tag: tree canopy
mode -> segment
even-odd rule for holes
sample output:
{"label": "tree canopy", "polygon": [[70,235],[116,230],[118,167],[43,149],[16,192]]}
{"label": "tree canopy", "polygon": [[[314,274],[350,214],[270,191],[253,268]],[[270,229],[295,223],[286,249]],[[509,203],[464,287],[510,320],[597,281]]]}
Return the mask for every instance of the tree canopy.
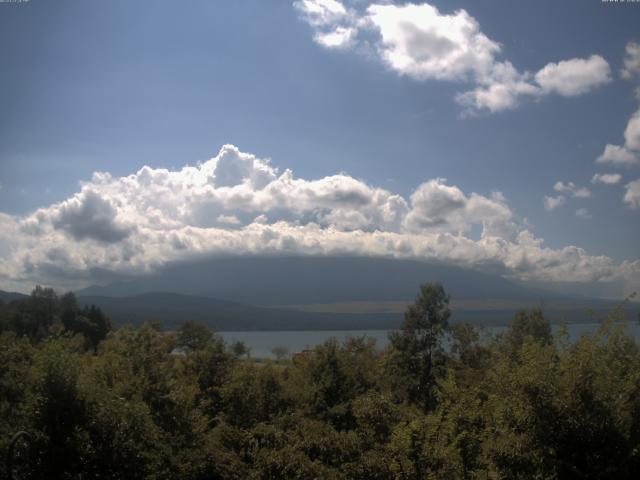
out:
{"label": "tree canopy", "polygon": [[[188,322],[174,335],[149,325],[124,328],[91,337],[108,323],[103,315],[79,306],[73,297],[38,288],[29,299],[0,306],[0,452],[6,453],[12,433],[25,430],[33,437],[32,461],[17,466],[33,478],[62,479],[268,479],[272,478],[383,479],[449,478],[454,479],[635,479],[640,471],[640,348],[614,315],[602,322],[598,330],[570,343],[562,329],[553,332],[541,309],[522,310],[503,334],[491,337],[469,324],[450,323],[449,299],[441,285],[429,284],[421,287],[415,303],[407,309],[402,329],[391,334],[389,345],[381,351],[370,338],[356,337],[340,342],[333,338],[300,355],[274,361],[253,359],[203,326]],[[87,321],[95,330],[77,327]]]}

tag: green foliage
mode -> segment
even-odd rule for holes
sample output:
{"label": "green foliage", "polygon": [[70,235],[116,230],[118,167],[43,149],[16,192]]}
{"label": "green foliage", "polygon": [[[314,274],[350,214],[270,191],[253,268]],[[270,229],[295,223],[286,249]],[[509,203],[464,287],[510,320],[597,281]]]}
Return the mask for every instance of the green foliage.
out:
{"label": "green foliage", "polygon": [[393,390],[403,396],[405,400],[419,405],[426,411],[435,406],[434,389],[439,368],[445,363],[442,345],[442,339],[448,327],[449,311],[449,298],[441,284],[425,284],[420,287],[420,292],[414,304],[410,305],[405,314],[405,318],[400,331],[391,333],[389,337],[391,347],[387,360],[387,369],[393,384]]}
{"label": "green foliage", "polygon": [[208,327],[191,321],[187,321],[182,326],[179,332],[179,334],[176,340],[176,345],[181,348],[193,351],[202,350],[206,348],[209,345],[213,338],[213,333]]}
{"label": "green foliage", "polygon": [[29,297],[24,300],[15,300],[6,305],[0,303],[0,331],[11,331],[20,336],[25,336],[33,342],[39,342],[50,336],[55,325],[60,323],[67,332],[80,334],[84,336],[87,347],[96,349],[99,343],[106,338],[111,329],[111,323],[107,316],[95,305],[80,307],[74,294],[70,292],[59,298],[53,289],[36,286]]}
{"label": "green foliage", "polygon": [[260,422],[267,422],[285,411],[287,402],[284,396],[280,372],[270,365],[261,366],[250,363],[242,363],[233,370],[228,380],[224,385],[222,391],[225,415],[229,423],[240,427],[249,428]]}
{"label": "green foliage", "polygon": [[276,346],[271,349],[271,353],[275,356],[278,361],[282,361],[284,358],[288,356],[290,352],[288,348],[283,346]]}
{"label": "green foliage", "polygon": [[57,298],[52,291],[37,288],[27,301],[0,305],[0,322],[5,329],[0,336],[0,452],[5,453],[12,434],[23,429],[34,437],[33,478],[62,479],[309,479],[633,479],[640,470],[640,347],[612,316],[595,333],[570,344],[561,330],[554,335],[541,310],[519,311],[507,332],[489,339],[470,324],[449,325],[448,297],[440,285],[425,285],[406,315],[402,330],[391,336],[391,346],[380,353],[371,340],[355,337],[342,342],[332,339],[290,360],[256,361],[230,346],[204,327],[188,322],[174,335],[150,326],[122,328],[100,340],[75,324],[85,318],[96,327],[109,325],[101,314],[78,306],[72,294]]}
{"label": "green foliage", "polygon": [[552,336],[551,327],[548,321],[544,318],[544,314],[541,308],[535,308],[530,310],[521,309],[516,314],[509,329],[503,336],[498,339],[502,344],[503,349],[513,355],[521,348],[526,341],[532,341],[544,344],[549,344],[552,340]]}
{"label": "green foliage", "polygon": [[292,374],[291,395],[302,403],[308,415],[329,422],[339,430],[353,427],[355,420],[352,410],[352,403],[359,396],[374,388],[378,379],[376,375],[377,361],[374,343],[363,338],[351,338],[341,344],[333,337],[315,348],[303,361],[298,362],[297,367]]}
{"label": "green foliage", "polygon": [[246,345],[243,341],[238,340],[238,341],[233,342],[231,346],[231,350],[236,357],[249,356],[250,352],[249,348]]}

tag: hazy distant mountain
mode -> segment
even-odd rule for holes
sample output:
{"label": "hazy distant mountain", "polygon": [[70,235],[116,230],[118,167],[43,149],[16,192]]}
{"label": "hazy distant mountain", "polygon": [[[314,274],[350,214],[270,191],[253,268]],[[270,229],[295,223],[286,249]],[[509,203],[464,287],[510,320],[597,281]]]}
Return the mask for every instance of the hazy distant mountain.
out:
{"label": "hazy distant mountain", "polygon": [[28,297],[27,296],[23,294],[15,292],[8,292],[0,290],[0,300],[7,303],[12,301],[24,298]]}
{"label": "hazy distant mountain", "polygon": [[[482,324],[505,324],[518,308],[543,304],[550,321],[583,322],[591,320],[588,309],[600,319],[615,306],[615,302],[555,294],[509,281],[495,274],[442,265],[403,260],[346,257],[342,258],[296,257],[281,258],[243,257],[208,260],[195,263],[170,265],[154,274],[108,285],[87,288],[77,293],[82,302],[98,304],[117,324],[159,320],[171,327],[189,319],[205,323],[219,330],[372,329],[397,327],[402,319],[402,301],[408,302],[414,299],[420,284],[431,281],[441,282],[453,298],[453,321],[470,321]],[[637,315],[638,306],[631,306],[630,315]],[[397,305],[394,311],[384,309],[388,304]]]}
{"label": "hazy distant mountain", "polygon": [[[285,308],[260,307],[229,301],[191,295],[161,292],[152,292],[143,294],[120,297],[96,296],[79,296],[79,302],[86,305],[99,305],[117,327],[126,324],[137,324],[160,321],[165,329],[176,329],[187,319],[205,324],[218,331],[257,330],[372,330],[397,328],[401,323],[406,302],[378,302],[372,301],[298,305]],[[452,302],[452,322],[469,321],[479,325],[504,325],[508,323],[517,309],[537,305],[538,301],[518,300],[457,299]],[[545,304],[545,313],[551,322],[586,322],[603,318],[616,304],[612,302],[593,300],[565,300]],[[8,301],[27,297],[24,295],[0,291],[0,299]],[[630,318],[637,318],[640,305],[634,304],[624,308]]]}
{"label": "hazy distant mountain", "polygon": [[250,306],[238,303],[188,295],[169,293],[149,293],[127,297],[84,296],[79,298],[81,303],[97,305],[107,314],[115,325],[132,324],[160,321],[165,329],[176,328],[187,320],[199,322],[221,331],[246,330],[333,330],[385,329],[396,328],[403,318],[398,314],[341,314],[304,312],[293,310]]}
{"label": "hazy distant mountain", "polygon": [[[321,258],[317,257],[243,257],[207,260],[195,263],[170,265],[151,275],[133,278],[108,285],[92,287],[76,292],[81,303],[99,305],[116,325],[161,321],[165,328],[175,328],[188,319],[206,324],[217,330],[321,330],[384,329],[395,328],[401,323],[405,306],[414,299],[420,284],[432,281],[442,282],[452,298],[453,321],[470,321],[480,324],[506,324],[518,308],[543,304],[550,321],[583,322],[591,320],[588,309],[600,319],[615,306],[616,302],[555,294],[509,281],[495,274],[442,265],[403,260],[344,257]],[[0,298],[6,302],[24,296],[14,293],[0,292]],[[632,317],[637,316],[640,305],[634,304],[626,308]]]}
{"label": "hazy distant mountain", "polygon": [[[115,326],[160,321],[165,329],[174,329],[187,320],[197,321],[220,331],[259,330],[372,330],[397,328],[403,320],[402,311],[386,312],[354,313],[261,307],[203,297],[171,293],[149,293],[127,297],[107,297],[101,296],[79,297],[80,303],[99,305],[111,319]],[[508,323],[517,309],[531,304],[515,302],[488,302],[479,300],[468,305],[452,306],[452,322],[469,321],[479,325],[504,325]],[[554,323],[563,322],[588,322],[593,319],[585,312],[588,308],[600,320],[615,305],[610,302],[584,302],[579,304],[565,303],[550,304],[545,309],[546,316]],[[627,309],[630,314],[638,316],[638,307]]]}
{"label": "hazy distant mountain", "polygon": [[92,287],[79,291],[77,295],[126,296],[159,291],[211,297],[256,305],[280,305],[353,301],[371,301],[409,300],[414,299],[420,284],[431,281],[441,282],[454,299],[485,299],[520,300],[533,302],[557,296],[521,286],[507,280],[498,275],[455,267],[405,260],[345,257],[240,257],[209,260],[195,263],[170,265],[151,275],[98,287]]}

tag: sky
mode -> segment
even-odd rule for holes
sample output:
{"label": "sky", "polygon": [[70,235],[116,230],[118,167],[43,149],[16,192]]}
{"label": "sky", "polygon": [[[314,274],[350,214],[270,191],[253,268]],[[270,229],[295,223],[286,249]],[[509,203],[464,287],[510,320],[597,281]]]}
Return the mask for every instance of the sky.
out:
{"label": "sky", "polygon": [[415,3],[355,0],[267,0],[170,2],[163,0],[31,0],[0,5],[0,289],[28,291],[36,282],[69,289],[107,281],[117,274],[140,275],[168,263],[210,255],[244,254],[367,255],[442,261],[496,272],[521,281],[620,284],[623,295],[640,288],[640,3],[592,0],[519,2],[500,0]]}

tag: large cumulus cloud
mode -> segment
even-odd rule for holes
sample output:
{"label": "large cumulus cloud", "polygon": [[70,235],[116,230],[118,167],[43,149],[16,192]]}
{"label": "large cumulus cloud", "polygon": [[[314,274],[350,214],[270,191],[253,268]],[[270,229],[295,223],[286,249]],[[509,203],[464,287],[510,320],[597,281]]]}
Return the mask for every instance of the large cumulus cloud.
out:
{"label": "large cumulus cloud", "polygon": [[234,254],[281,255],[354,255],[436,260],[462,266],[489,269],[515,279],[545,281],[605,281],[638,278],[639,262],[617,263],[607,256],[592,256],[576,246],[553,249],[544,246],[543,240],[535,237],[514,213],[501,193],[466,193],[442,179],[431,179],[419,185],[408,199],[343,173],[314,180],[297,178],[291,170],[280,171],[269,162],[225,144],[215,158],[174,171],[145,167],[130,176],[114,177],[107,173],[97,173],[71,198],[40,209],[22,218],[0,214],[0,288],[29,288],[35,281],[69,289],[124,275],[144,274],[169,262],[189,260],[203,256]]}
{"label": "large cumulus cloud", "polygon": [[118,211],[109,199],[105,199],[98,193],[90,189],[85,189],[79,194],[57,206],[50,215],[51,224],[57,229],[66,230],[75,240],[91,239],[106,243],[113,243],[124,239],[131,233],[132,228],[117,221]]}

